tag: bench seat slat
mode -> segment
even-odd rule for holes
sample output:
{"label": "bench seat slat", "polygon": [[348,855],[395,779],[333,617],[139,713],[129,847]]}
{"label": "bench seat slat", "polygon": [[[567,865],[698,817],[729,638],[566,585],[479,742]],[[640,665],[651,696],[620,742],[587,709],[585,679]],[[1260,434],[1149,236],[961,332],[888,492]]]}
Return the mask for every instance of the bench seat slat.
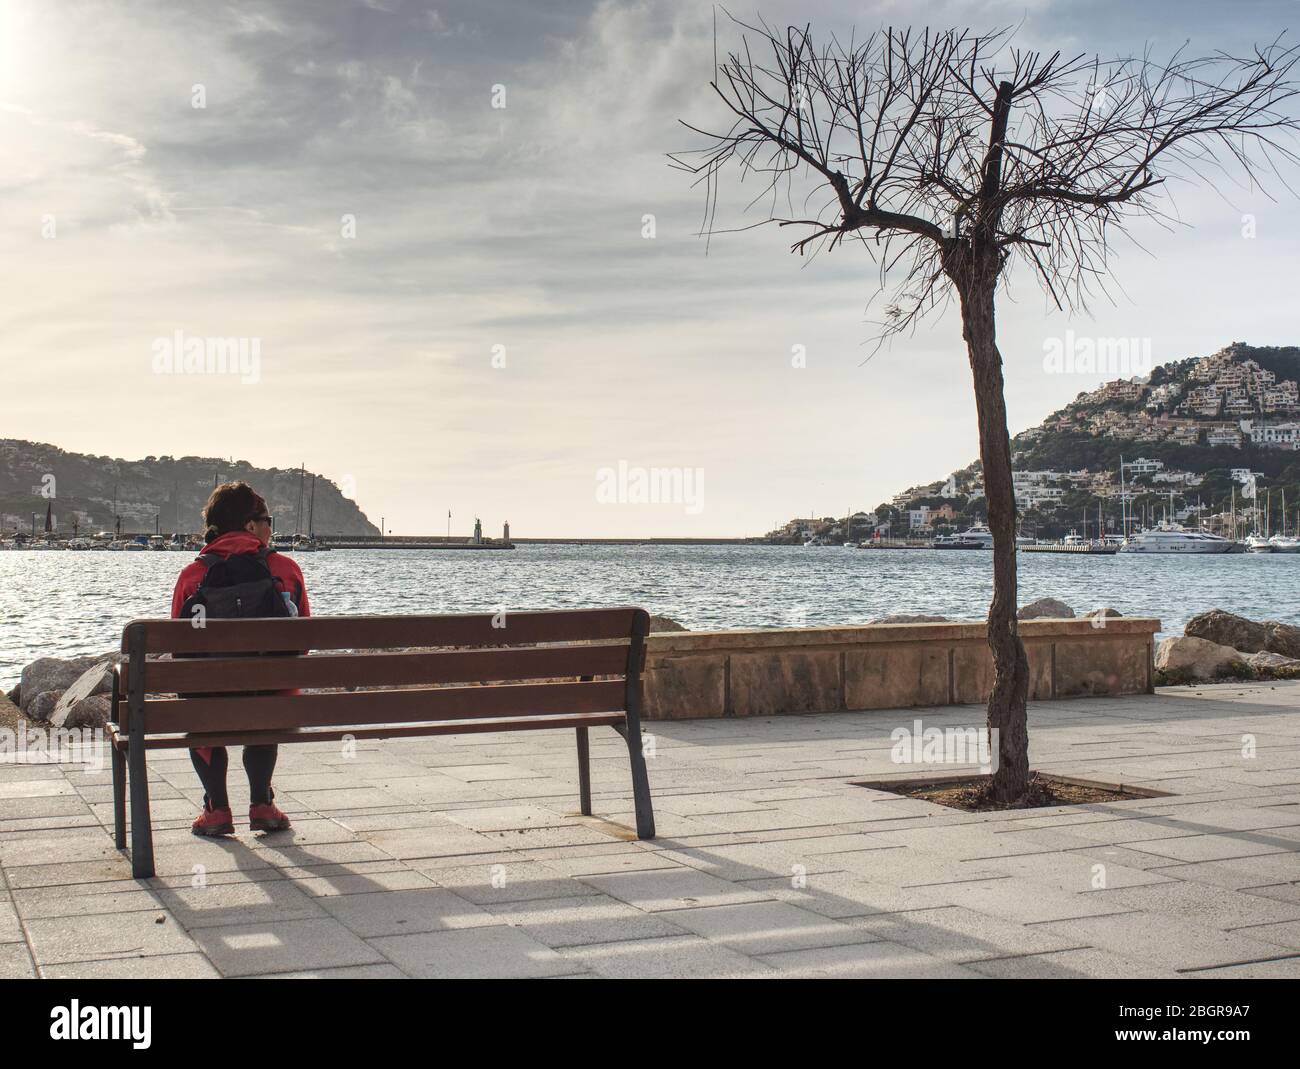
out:
{"label": "bench seat slat", "polygon": [[475,719],[485,717],[520,717],[564,713],[610,712],[623,709],[626,697],[624,680],[523,684],[313,694],[152,699],[144,702],[144,720],[146,733],[185,732],[193,733],[270,730],[284,728]]}
{"label": "bench seat slat", "polygon": [[[245,656],[205,659],[148,661],[145,668],[146,690],[153,693],[216,692],[305,688],[398,686],[625,674],[628,646],[623,644],[494,649],[470,651],[357,653],[281,658]],[[121,668],[122,688],[129,687],[129,672],[125,665]]]}
{"label": "bench seat slat", "polygon": [[[207,620],[204,626],[196,628],[191,620],[136,620],[125,627],[122,652],[127,650],[127,636],[136,625],[144,629],[146,648],[151,653],[253,653],[274,650],[290,651],[458,646],[493,646],[628,638],[635,614],[642,611],[632,607],[598,609],[529,611],[431,616],[329,616],[283,619]],[[494,620],[505,626],[493,627]]]}
{"label": "bench seat slat", "polygon": [[[146,739],[146,749],[188,748],[283,743],[336,741],[346,737],[380,739],[434,735],[619,725],[625,721],[624,712],[579,713],[510,718],[484,718],[466,720],[345,727],[313,728],[256,732],[155,735]],[[127,739],[109,725],[113,745],[124,749]]]}

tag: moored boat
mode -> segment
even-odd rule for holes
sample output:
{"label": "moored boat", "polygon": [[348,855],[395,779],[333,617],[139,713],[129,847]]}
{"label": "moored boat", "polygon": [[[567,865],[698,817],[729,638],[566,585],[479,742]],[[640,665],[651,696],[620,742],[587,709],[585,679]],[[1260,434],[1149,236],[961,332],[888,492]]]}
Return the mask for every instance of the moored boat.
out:
{"label": "moored boat", "polygon": [[1233,552],[1233,541],[1198,530],[1189,530],[1176,523],[1162,522],[1154,527],[1132,534],[1120,549],[1127,553],[1147,553],[1216,554]]}

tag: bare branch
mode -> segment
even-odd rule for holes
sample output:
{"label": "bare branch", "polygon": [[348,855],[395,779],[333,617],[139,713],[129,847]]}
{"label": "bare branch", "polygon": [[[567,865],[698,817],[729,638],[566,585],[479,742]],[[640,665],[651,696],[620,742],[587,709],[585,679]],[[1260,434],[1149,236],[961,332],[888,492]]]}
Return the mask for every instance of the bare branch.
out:
{"label": "bare branch", "polygon": [[[670,158],[706,185],[705,234],[717,233],[719,183],[734,165],[741,180],[757,178],[763,185],[752,203],[769,202],[765,222],[808,230],[789,247],[800,255],[856,237],[879,268],[879,295],[896,314],[886,316],[886,334],[913,327],[920,317],[943,303],[949,283],[959,293],[977,276],[996,285],[1019,260],[1058,307],[1078,311],[1107,287],[1110,243],[1138,217],[1171,226],[1169,183],[1263,186],[1265,178],[1289,192],[1288,172],[1299,162],[1296,75],[1300,52],[1279,38],[1241,58],[1222,53],[1197,59],[1179,52],[1161,63],[1150,55],[1113,61],[1012,48],[1010,31],[882,29],[860,41],[817,43],[808,26],[783,30],[731,20],[741,31],[740,46],[719,62],[713,87],[732,123],[716,133],[688,125],[704,146]],[[777,212],[778,198],[810,205],[819,191],[827,195],[819,211],[801,218]]]}

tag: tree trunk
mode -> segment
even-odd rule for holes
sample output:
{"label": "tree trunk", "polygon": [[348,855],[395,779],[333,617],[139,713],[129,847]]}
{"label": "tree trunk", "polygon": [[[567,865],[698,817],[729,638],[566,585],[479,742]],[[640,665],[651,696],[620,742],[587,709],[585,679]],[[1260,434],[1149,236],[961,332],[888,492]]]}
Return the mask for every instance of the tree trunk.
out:
{"label": "tree trunk", "polygon": [[1018,636],[1017,607],[1016,513],[1000,351],[996,344],[994,310],[995,276],[976,279],[961,296],[963,331],[973,375],[978,417],[980,448],[989,525],[994,541],[994,592],[988,615],[988,640],[994,660],[994,683],[986,711],[991,746],[998,755],[991,783],[991,797],[1004,803],[1018,798],[1027,790],[1029,769],[1026,707],[1029,669],[1024,648]]}

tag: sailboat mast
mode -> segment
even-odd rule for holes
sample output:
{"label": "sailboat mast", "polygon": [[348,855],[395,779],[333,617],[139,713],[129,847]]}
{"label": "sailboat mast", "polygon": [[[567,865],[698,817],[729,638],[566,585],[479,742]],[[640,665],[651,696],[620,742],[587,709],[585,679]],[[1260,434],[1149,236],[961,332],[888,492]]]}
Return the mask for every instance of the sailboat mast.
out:
{"label": "sailboat mast", "polygon": [[1127,538],[1129,534],[1128,523],[1127,495],[1125,490],[1124,467],[1122,454],[1120,457],[1120,468],[1119,472],[1120,478],[1121,522],[1123,536]]}
{"label": "sailboat mast", "polygon": [[314,538],[314,494],[316,478],[315,474],[313,474],[310,497],[308,533],[310,538]]}

